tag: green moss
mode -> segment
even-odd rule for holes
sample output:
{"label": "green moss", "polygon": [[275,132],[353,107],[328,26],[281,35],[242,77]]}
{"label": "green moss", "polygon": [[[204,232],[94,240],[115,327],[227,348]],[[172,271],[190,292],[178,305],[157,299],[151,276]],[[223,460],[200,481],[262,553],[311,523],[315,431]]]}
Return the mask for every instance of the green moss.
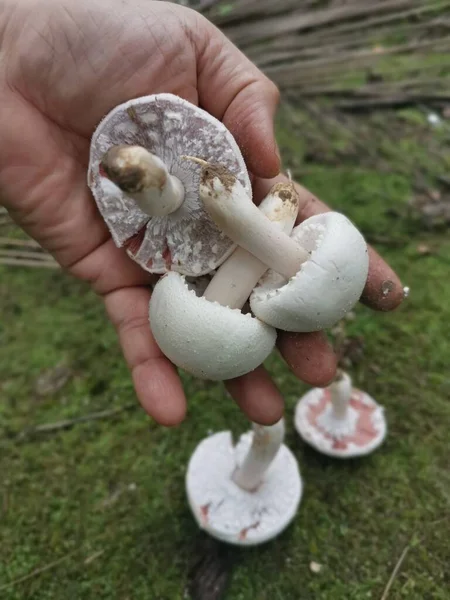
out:
{"label": "green moss", "polygon": [[[432,184],[439,173],[445,173],[446,149],[438,131],[429,128],[418,113],[333,121],[328,113],[312,118],[304,109],[281,113],[278,138],[295,176],[332,206],[349,215],[368,237],[387,238],[378,248],[412,289],[411,298],[394,314],[376,314],[361,305],[347,328],[350,335],[364,336],[366,353],[353,370],[355,381],[385,405],[390,434],[381,450],[361,461],[336,462],[316,454],[299,440],[292,427],[293,408],[306,386],[296,380],[276,355],[266,362],[287,400],[287,443],[297,456],[306,483],[300,512],[291,527],[277,540],[263,547],[236,552],[234,576],[228,596],[234,600],[267,599],[356,600],[379,599],[393,569],[405,547],[410,548],[388,600],[444,599],[448,597],[449,477],[448,458],[450,327],[450,242],[446,233],[422,229],[419,216],[411,216],[406,207],[416,192],[416,173],[421,170]],[[118,414],[114,419],[81,424],[70,430],[29,438],[17,436],[28,427],[135,402],[134,392],[113,331],[96,296],[84,286],[58,273],[4,268],[0,270],[0,415],[1,455],[0,587],[66,555],[66,559],[45,572],[0,591],[0,597],[10,600],[183,599],[189,570],[202,538],[187,507],[184,491],[185,467],[197,443],[211,430],[244,431],[248,424],[219,384],[200,382],[183,375],[190,411],[184,426],[169,430],[158,427],[138,408]],[[72,374],[63,388],[43,398],[36,393],[37,376],[63,362]],[[428,245],[434,251],[425,257],[417,251],[418,244]],[[323,565],[316,575],[309,568],[311,560]],[[434,147],[441,158],[430,162],[429,149]]]}

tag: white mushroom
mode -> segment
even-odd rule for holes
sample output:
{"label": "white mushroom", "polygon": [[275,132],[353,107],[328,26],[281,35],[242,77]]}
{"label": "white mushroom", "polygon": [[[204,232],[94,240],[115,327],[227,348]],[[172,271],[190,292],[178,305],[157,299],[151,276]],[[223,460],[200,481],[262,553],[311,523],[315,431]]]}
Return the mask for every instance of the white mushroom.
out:
{"label": "white mushroom", "polygon": [[302,438],[321,453],[331,456],[342,458],[347,458],[366,455],[375,450],[385,439],[387,428],[383,408],[372,398],[366,393],[353,387],[350,375],[339,370],[334,381],[328,388],[315,388],[306,393],[298,402],[295,413],[295,427]]}
{"label": "white mushroom", "polygon": [[[149,313],[152,333],[161,350],[174,364],[198,377],[214,380],[224,380],[237,377],[253,370],[265,360],[275,346],[276,330],[249,314],[243,314],[241,310],[261,275],[267,270],[267,266],[243,249],[237,248],[230,258],[219,268],[206,289],[203,297],[198,297],[186,284],[182,276],[176,273],[165,274],[155,286],[150,303]],[[256,211],[268,222],[272,221],[275,227],[291,232],[297,216],[299,197],[290,183],[275,186]]]}
{"label": "white mushroom", "polygon": [[252,254],[273,270],[266,274],[250,298],[250,305],[254,315],[275,328],[290,331],[312,331],[324,329],[333,325],[359,300],[367,279],[369,262],[367,247],[363,237],[350,221],[339,213],[331,212],[308,219],[294,229],[291,237],[265,218],[247,196],[240,182],[225,169],[192,158],[203,165],[200,194],[206,209],[219,228],[237,244]]}
{"label": "white mushroom", "polygon": [[228,543],[247,546],[261,544],[272,539],[283,531],[296,515],[302,495],[303,486],[297,462],[290,450],[282,443],[284,438],[284,419],[272,426],[254,425],[253,430],[243,435],[234,448],[230,431],[217,433],[205,439],[198,445],[189,462],[186,478],[186,487],[189,504],[199,526],[215,538]]}
{"label": "white mushroom", "polygon": [[172,272],[163,276],[155,286],[150,303],[149,315],[152,333],[161,351],[178,367],[199,378],[220,381],[237,377],[253,370],[266,359],[273,349],[276,339],[276,330],[248,314],[244,314],[239,310],[233,310],[197,296],[194,291],[189,289],[183,277],[177,273]]}
{"label": "white mushroom", "polygon": [[107,115],[94,132],[91,143],[88,183],[100,211],[117,246],[126,248],[127,253],[147,271],[160,274],[173,270],[188,276],[198,276],[209,273],[222,264],[235,248],[235,243],[218,229],[205,210],[199,196],[200,166],[180,158],[186,154],[193,154],[214,162],[219,162],[237,177],[250,198],[252,193],[251,184],[243,157],[232,135],[222,123],[198,107],[172,94],[157,94],[132,100],[116,107]]}
{"label": "white mushroom", "polygon": [[346,315],[359,300],[367,280],[369,264],[369,256],[364,238],[346,216],[335,212],[329,212],[311,217],[296,227],[290,238],[307,250],[309,255],[308,260],[303,263],[298,272],[288,280],[274,271],[267,272],[253,292],[249,302],[254,315],[274,327],[287,331],[306,332],[330,328]]}

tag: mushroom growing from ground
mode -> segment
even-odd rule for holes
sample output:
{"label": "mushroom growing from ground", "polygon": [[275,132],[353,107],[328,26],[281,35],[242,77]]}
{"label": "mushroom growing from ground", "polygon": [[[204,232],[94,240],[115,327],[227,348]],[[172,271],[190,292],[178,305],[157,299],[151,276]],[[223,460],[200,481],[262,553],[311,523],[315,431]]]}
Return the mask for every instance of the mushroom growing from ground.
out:
{"label": "mushroom growing from ground", "polygon": [[[284,436],[284,420],[273,426],[253,425],[253,432],[243,435],[238,445],[234,448],[230,432],[220,432],[201,442],[191,458],[186,475],[186,488],[190,506],[199,525],[214,537],[230,543],[245,545],[260,544],[278,535],[290,522],[295,515],[301,498],[302,484],[296,459],[283,443]],[[272,349],[276,338],[276,331],[241,310],[255,285],[268,267],[242,248],[237,248],[212,278],[201,296],[197,295],[195,282],[188,284],[178,273],[170,273],[162,277],[154,289],[150,305],[150,318],[153,334],[162,351],[175,363],[197,376],[220,380],[238,376],[257,367]],[[299,198],[291,184],[276,184],[260,205],[259,212],[288,234],[292,229],[298,212]]]}
{"label": "mushroom growing from ground", "polygon": [[218,540],[237,545],[257,545],[271,540],[285,529],[296,515],[302,495],[303,486],[297,462],[290,450],[283,444],[284,434],[284,419],[272,426],[253,425],[253,432],[248,432],[241,437],[237,445],[233,446],[231,432],[225,431],[209,436],[198,445],[189,462],[186,477],[186,490],[191,509],[200,527]]}
{"label": "mushroom growing from ground", "polygon": [[345,372],[339,369],[335,379],[327,388],[314,388],[305,394],[298,402],[295,413],[295,426],[298,432],[303,439],[321,453],[334,457],[345,458],[367,455],[376,449],[385,439],[387,428],[383,408],[372,398],[366,393],[353,387],[351,377]]}
{"label": "mushroom growing from ground", "polygon": [[[276,330],[248,313],[241,311],[256,284],[267,269],[267,265],[239,246],[217,271],[201,297],[188,287],[184,278],[177,273],[169,273],[163,276],[155,286],[150,303],[149,316],[153,335],[163,353],[176,365],[197,377],[220,381],[235,378],[253,370],[265,360],[275,346]],[[291,183],[275,185],[256,211],[263,221],[272,224],[275,230],[288,233],[292,231],[298,212],[299,197]]]}
{"label": "mushroom growing from ground", "polygon": [[199,198],[201,167],[196,163],[182,159],[184,154],[192,154],[223,165],[239,180],[249,197],[252,193],[250,181],[242,155],[233,137],[223,124],[198,107],[172,94],[159,94],[132,100],[118,106],[107,115],[97,128],[92,138],[88,176],[88,184],[116,245],[125,248],[128,254],[147,271],[158,274],[173,270],[188,276],[198,276],[214,271],[232,252],[236,245],[218,229],[205,210]]}

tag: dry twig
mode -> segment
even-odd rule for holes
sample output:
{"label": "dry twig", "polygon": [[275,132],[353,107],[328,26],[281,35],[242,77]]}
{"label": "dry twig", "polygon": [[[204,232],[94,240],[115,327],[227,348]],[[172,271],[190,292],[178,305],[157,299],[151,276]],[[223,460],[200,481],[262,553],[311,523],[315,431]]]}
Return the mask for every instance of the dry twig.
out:
{"label": "dry twig", "polygon": [[382,595],[381,600],[387,600],[389,593],[394,581],[397,576],[402,565],[410,549],[409,545],[404,548],[404,549],[400,557],[395,566]]}
{"label": "dry twig", "polygon": [[43,433],[50,433],[70,428],[77,424],[110,418],[115,416],[123,412],[133,409],[137,407],[136,403],[131,403],[120,407],[91,413],[70,419],[39,425],[31,429],[25,431],[18,437],[25,437],[36,434]]}

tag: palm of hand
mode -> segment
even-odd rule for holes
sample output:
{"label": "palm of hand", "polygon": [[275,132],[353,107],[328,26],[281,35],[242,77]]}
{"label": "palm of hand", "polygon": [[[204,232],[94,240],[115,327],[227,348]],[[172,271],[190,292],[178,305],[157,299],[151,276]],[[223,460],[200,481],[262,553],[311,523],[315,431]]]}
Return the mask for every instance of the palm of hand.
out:
{"label": "palm of hand", "polygon": [[[6,7],[7,19],[2,38],[7,58],[0,67],[1,136],[0,163],[0,188],[3,201],[19,224],[53,254],[60,263],[74,275],[91,283],[96,291],[104,297],[107,311],[118,332],[126,360],[130,367],[138,396],[145,409],[161,423],[177,423],[183,418],[185,407],[183,391],[175,369],[161,354],[148,331],[149,276],[116,248],[95,206],[86,184],[86,174],[90,137],[97,124],[110,109],[127,99],[159,92],[171,92],[203,107],[225,123],[235,135],[254,174],[265,177],[275,176],[279,165],[273,135],[272,117],[277,101],[276,90],[219,32],[194,12],[161,2],[133,0],[128,4],[102,0],[93,5],[87,0],[74,4],[68,0],[45,0],[39,3],[12,3]],[[251,419],[272,423],[282,412],[282,400],[266,372],[261,368],[243,378],[228,383],[229,390]],[[285,337],[282,352],[293,369],[306,380],[326,382],[334,371],[334,359],[321,335]],[[310,369],[305,370],[303,357],[308,350]]]}

